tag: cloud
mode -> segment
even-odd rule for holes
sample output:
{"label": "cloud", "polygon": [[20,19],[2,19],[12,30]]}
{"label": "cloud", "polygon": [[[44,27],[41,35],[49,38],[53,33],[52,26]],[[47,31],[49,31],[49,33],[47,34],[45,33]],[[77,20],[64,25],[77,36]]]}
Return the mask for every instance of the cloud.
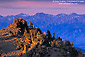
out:
{"label": "cloud", "polygon": [[23,7],[11,6],[0,6],[0,8],[9,9],[48,9],[46,10],[51,9],[60,9],[65,10],[70,8],[64,8],[60,7],[62,8],[58,7]]}
{"label": "cloud", "polygon": [[67,9],[69,8],[63,7],[62,8],[63,4],[61,7],[61,5],[57,3],[47,2],[36,2],[30,1],[32,2],[28,1],[19,1],[17,2],[13,2],[9,3],[11,2],[6,3],[2,3],[0,4],[0,8],[7,9],[47,9],[45,10],[54,9]]}
{"label": "cloud", "polygon": [[0,8],[9,9],[26,9],[26,7],[22,7],[10,6],[0,6]]}
{"label": "cloud", "polygon": [[17,1],[21,1],[19,0],[0,0],[0,2],[6,2]]}
{"label": "cloud", "polygon": [[54,1],[52,0],[0,0],[0,2],[7,2],[18,1]]}
{"label": "cloud", "polygon": [[[0,3],[2,3],[2,2],[14,2],[14,1],[50,1],[51,3],[52,1],[59,1],[60,2],[61,0],[0,0]],[[73,0],[77,2],[70,2],[74,4],[85,4],[85,1],[84,0],[78,0],[78,1],[75,0]],[[68,3],[67,0],[62,0],[62,1],[66,1],[65,3]],[[72,1],[72,0],[69,0],[69,1]],[[81,1],[80,3],[79,1]],[[82,2],[83,1],[83,2]]]}
{"label": "cloud", "polygon": [[52,0],[24,0],[27,1],[54,1]]}

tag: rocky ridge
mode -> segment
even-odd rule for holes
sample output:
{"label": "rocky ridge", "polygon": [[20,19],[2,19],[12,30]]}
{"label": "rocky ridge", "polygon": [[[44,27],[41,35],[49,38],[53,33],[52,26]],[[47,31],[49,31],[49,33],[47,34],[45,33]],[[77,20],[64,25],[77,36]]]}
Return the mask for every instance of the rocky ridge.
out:
{"label": "rocky ridge", "polygon": [[4,29],[1,29],[0,32],[0,56],[3,57],[5,56],[10,57],[8,56],[13,57],[13,56],[16,57],[21,57],[19,56],[26,57],[85,57],[85,55],[80,51],[82,50],[76,51],[78,50],[73,47],[73,43],[71,43],[68,41],[61,41],[63,40],[59,37],[55,38],[55,33],[53,33],[53,37],[51,34],[49,30],[47,30],[46,34],[41,31],[40,28],[36,27],[35,29],[35,25],[34,27],[33,23],[29,22],[29,26],[27,26],[27,23],[24,19],[20,18],[21,19],[13,20],[15,21]]}

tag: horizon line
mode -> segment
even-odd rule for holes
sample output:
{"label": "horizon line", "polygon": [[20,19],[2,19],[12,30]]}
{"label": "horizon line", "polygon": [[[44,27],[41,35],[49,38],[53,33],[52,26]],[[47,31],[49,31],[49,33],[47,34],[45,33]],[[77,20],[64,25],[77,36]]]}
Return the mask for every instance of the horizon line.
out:
{"label": "horizon line", "polygon": [[34,14],[30,14],[21,12],[21,13],[14,14],[2,15],[0,13],[0,16],[4,16],[2,17],[9,16],[13,16],[21,14],[25,14],[30,16],[37,15],[35,14],[40,13],[52,15],[64,14],[69,15],[74,13],[75,14],[81,15],[85,15],[85,14],[72,12],[73,13],[61,13],[53,14],[41,12],[38,12]]}

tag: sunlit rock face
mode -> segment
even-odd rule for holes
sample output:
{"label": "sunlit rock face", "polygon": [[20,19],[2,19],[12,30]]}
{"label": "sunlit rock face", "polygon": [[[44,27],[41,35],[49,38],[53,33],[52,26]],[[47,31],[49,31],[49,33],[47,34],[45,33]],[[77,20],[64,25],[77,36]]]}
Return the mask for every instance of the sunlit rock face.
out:
{"label": "sunlit rock face", "polygon": [[[30,31],[28,31],[29,29],[27,25],[27,23],[24,19],[20,18],[21,19],[13,20],[15,21],[4,29],[2,29],[0,30],[9,34],[16,35],[19,35],[17,34],[22,35],[23,35],[25,30],[28,32]],[[7,35],[7,34],[6,33],[6,35]],[[11,36],[12,35],[10,35],[10,36]]]}

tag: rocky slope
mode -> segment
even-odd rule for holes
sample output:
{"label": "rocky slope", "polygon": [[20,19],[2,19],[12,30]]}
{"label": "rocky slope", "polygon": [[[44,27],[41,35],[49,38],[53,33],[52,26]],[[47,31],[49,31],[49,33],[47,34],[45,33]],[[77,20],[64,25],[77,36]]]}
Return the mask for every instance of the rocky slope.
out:
{"label": "rocky slope", "polygon": [[0,56],[2,57],[6,56],[7,57],[85,57],[85,55],[80,51],[82,50],[76,51],[78,50],[73,47],[73,43],[71,43],[68,41],[61,41],[63,40],[59,37],[55,38],[55,33],[53,33],[53,37],[51,34],[49,30],[48,29],[46,34],[41,31],[40,28],[36,27],[35,29],[35,25],[34,27],[33,23],[29,22],[29,26],[27,26],[27,23],[24,19],[20,18],[21,19],[13,20],[15,21],[4,29],[1,29],[0,32]]}

